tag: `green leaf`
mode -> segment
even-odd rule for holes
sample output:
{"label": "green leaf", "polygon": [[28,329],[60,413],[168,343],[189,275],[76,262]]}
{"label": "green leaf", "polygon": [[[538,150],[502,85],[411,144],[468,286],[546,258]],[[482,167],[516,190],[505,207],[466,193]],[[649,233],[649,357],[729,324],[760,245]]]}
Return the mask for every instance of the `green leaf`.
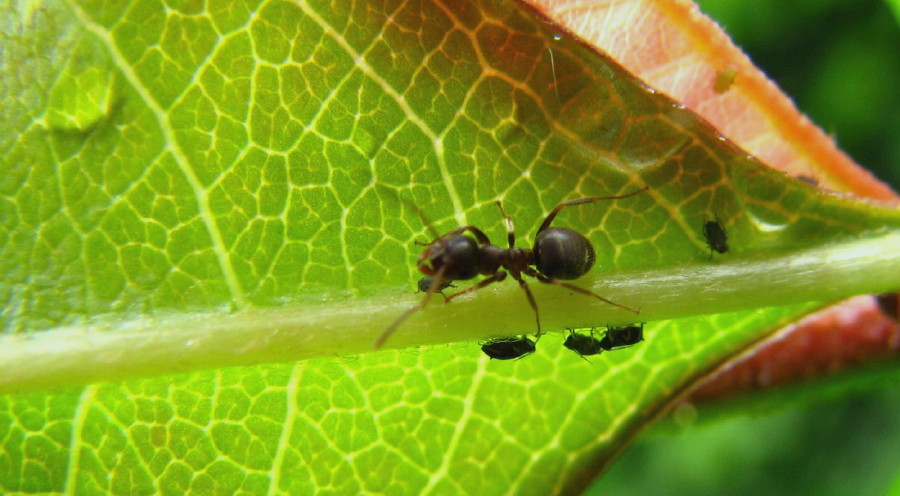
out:
{"label": "green leaf", "polygon": [[[856,293],[891,289],[897,272],[900,212],[822,191],[767,169],[716,134],[706,123],[521,5],[495,3],[352,5],[335,9],[323,2],[201,5],[190,2],[50,2],[2,7],[3,89],[12,102],[4,111],[0,195],[4,313],[0,350],[0,391],[16,393],[0,398],[0,488],[4,492],[122,493],[307,492],[320,489],[343,493],[571,492],[585,485],[631,437],[695,379],[775,329],[827,301]],[[391,320],[414,303],[416,240],[429,236],[410,202],[422,209],[440,233],[465,224],[480,226],[496,242],[505,236],[495,199],[515,218],[518,244],[526,248],[546,213],[565,199],[625,193],[646,186],[648,191],[632,198],[564,209],[555,224],[584,232],[596,248],[598,268],[576,283],[620,303],[639,307],[648,324],[646,344],[596,357],[591,365],[561,347],[561,334],[546,334],[535,355],[513,363],[486,360],[469,340],[534,331],[534,317],[516,284],[504,284],[410,318],[388,344],[432,346],[413,350],[365,353]],[[633,322],[630,313],[556,287],[533,285],[545,330]],[[712,258],[701,228],[715,218],[726,226],[731,250]],[[151,378],[39,392],[52,387],[136,377]]]}

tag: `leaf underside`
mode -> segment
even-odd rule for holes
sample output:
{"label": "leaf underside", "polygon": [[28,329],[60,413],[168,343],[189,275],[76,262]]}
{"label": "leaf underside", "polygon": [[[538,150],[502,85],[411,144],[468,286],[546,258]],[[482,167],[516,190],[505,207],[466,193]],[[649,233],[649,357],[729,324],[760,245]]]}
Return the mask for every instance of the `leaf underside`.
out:
{"label": "leaf underside", "polygon": [[[566,198],[620,194],[647,186],[649,191],[634,198],[566,209],[555,223],[581,231],[592,240],[602,271],[654,271],[689,264],[722,264],[896,234],[900,213],[825,192],[767,169],[726,141],[693,114],[646,87],[614,63],[517,3],[360,2],[335,8],[323,2],[201,5],[147,2],[59,2],[3,7],[3,89],[13,100],[4,110],[0,212],[4,350],[12,356],[34,336],[81,328],[88,337],[97,320],[126,328],[134,321],[180,313],[226,318],[229,313],[347,301],[361,312],[340,324],[377,334],[382,329],[379,299],[385,295],[414,301],[416,241],[429,235],[409,202],[419,206],[440,233],[464,224],[478,225],[496,242],[506,238],[495,199],[515,218],[518,243],[526,248],[547,211]],[[0,397],[0,491],[123,494],[245,492],[436,493],[568,492],[583,487],[642,426],[696,379],[776,328],[815,308],[809,295],[790,306],[704,316],[718,308],[692,308],[691,317],[647,324],[646,343],[584,360],[562,348],[560,333],[543,336],[536,354],[515,362],[488,361],[473,342],[452,344],[453,328],[424,348],[349,356],[350,348],[327,349],[308,362],[233,368]],[[712,219],[726,227],[730,251],[712,258],[701,228]],[[106,381],[115,381],[132,348],[112,344]],[[172,354],[148,365],[143,375],[155,376],[182,369]],[[49,365],[37,358],[4,376],[15,378]],[[520,306],[501,305],[493,318],[529,312],[523,297]],[[458,328],[478,318],[459,303]],[[262,317],[248,322],[261,335],[272,331]],[[571,306],[586,304],[575,294]]]}

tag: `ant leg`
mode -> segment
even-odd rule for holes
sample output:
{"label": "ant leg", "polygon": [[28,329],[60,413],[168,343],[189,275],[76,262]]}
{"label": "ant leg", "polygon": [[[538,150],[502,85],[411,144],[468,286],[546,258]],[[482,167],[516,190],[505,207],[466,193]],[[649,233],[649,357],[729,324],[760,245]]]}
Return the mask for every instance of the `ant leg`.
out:
{"label": "ant leg", "polygon": [[557,279],[549,278],[538,273],[527,273],[536,278],[541,282],[547,284],[552,284],[564,287],[573,291],[586,295],[594,297],[608,304],[618,307],[636,314],[640,314],[640,310],[613,301],[596,294],[591,291],[574,285]]}
{"label": "ant leg", "polygon": [[418,246],[429,246],[438,240],[455,236],[464,232],[467,231],[471,232],[480,245],[485,245],[490,244],[490,240],[481,230],[474,226],[469,225],[463,226],[448,232],[436,238],[429,242],[425,242],[417,240],[413,243]]}
{"label": "ant leg", "polygon": [[[518,282],[520,286],[525,292],[530,305],[535,313],[537,332],[534,336],[538,341],[542,333],[540,324],[539,311],[535,300],[527,284],[518,273],[513,273],[512,277]],[[450,295],[447,299],[448,304],[453,298],[478,290],[495,282],[503,281],[507,276],[506,272],[499,271],[490,277],[481,281],[477,284],[459,292]]]}
{"label": "ant leg", "polygon": [[545,219],[537,231],[539,233],[548,228],[559,212],[565,207],[596,202],[601,200],[620,199],[631,197],[649,189],[649,185],[645,187],[633,192],[627,194],[621,195],[601,197],[591,197],[572,200],[558,204]]}
{"label": "ant leg", "polygon": [[485,233],[476,227],[471,225],[467,225],[455,229],[446,233],[432,241],[433,243],[439,239],[448,238],[460,234],[467,231],[472,233],[480,245],[487,245],[491,244],[489,239]]}
{"label": "ant leg", "polygon": [[445,297],[445,302],[448,303],[456,297],[476,291],[496,282],[502,281],[506,278],[507,274],[506,272],[499,271],[491,276],[481,281],[476,284],[458,292],[452,294],[448,297]]}
{"label": "ant leg", "polygon": [[513,222],[510,216],[506,214],[505,210],[504,210],[500,201],[498,200],[496,203],[504,219],[506,225],[508,236],[509,249],[514,248],[515,242],[515,238],[514,227]]}
{"label": "ant leg", "polygon": [[434,227],[432,223],[419,206],[407,199],[401,197],[400,199],[403,204],[414,210],[424,225],[429,231],[435,239],[441,238],[439,234]]}
{"label": "ant leg", "polygon": [[[453,299],[457,297],[477,290],[485,287],[495,282],[499,282],[505,279],[508,274],[499,270],[497,273],[481,281],[477,284],[459,292],[453,294],[446,298],[447,304]],[[512,278],[516,279],[520,286],[525,292],[528,300],[535,314],[537,328],[536,339],[539,339],[542,333],[540,323],[538,306],[527,284],[518,274],[514,274]]]}
{"label": "ant leg", "polygon": [[453,282],[447,282],[446,285],[442,283],[443,288],[438,287],[435,291],[441,295],[444,299],[445,303],[449,303],[449,301],[447,295],[443,293],[443,290],[447,288],[453,288],[457,287],[451,283]]}
{"label": "ant leg", "polygon": [[433,236],[433,240],[428,243],[417,241],[414,244],[421,246],[428,246],[439,239],[459,234],[466,231],[470,231],[481,245],[490,244],[488,237],[480,230],[476,227],[469,225],[458,228],[442,235],[439,235],[430,220],[425,215],[419,206],[405,199],[401,199],[406,205],[414,210],[425,226]]}
{"label": "ant leg", "polygon": [[376,340],[374,344],[374,349],[377,350],[381,348],[387,340],[405,320],[415,313],[425,308],[436,291],[440,286],[444,279],[444,274],[447,266],[443,266],[436,274],[430,286],[428,291],[419,304],[408,309],[390,324]]}
{"label": "ant leg", "polygon": [[536,340],[539,340],[542,334],[539,315],[539,310],[536,302],[526,282],[522,279],[520,275],[516,273],[512,276],[516,279],[520,286],[525,292],[530,305],[535,313],[536,324],[537,328],[537,332],[535,335]]}

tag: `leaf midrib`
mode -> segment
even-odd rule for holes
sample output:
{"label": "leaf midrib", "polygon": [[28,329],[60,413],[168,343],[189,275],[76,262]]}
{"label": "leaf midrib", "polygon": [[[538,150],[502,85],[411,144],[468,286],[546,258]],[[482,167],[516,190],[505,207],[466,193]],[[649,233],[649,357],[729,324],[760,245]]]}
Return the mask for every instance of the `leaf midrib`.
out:
{"label": "leaf midrib", "polygon": [[[276,308],[239,311],[231,313],[194,313],[82,325],[32,334],[26,339],[18,335],[0,337],[0,392],[31,390],[64,385],[186,372],[230,366],[289,361],[370,352],[378,334],[403,311],[419,300],[412,292],[314,305],[298,303]],[[762,258],[684,265],[647,271],[594,274],[579,280],[581,285],[618,302],[636,303],[645,310],[638,316],[581,295],[569,295],[559,288],[533,283],[532,288],[541,310],[542,325],[547,329],[660,320],[806,302],[832,301],[856,294],[897,290],[894,274],[900,273],[900,232],[890,232],[877,237]],[[450,305],[436,304],[409,319],[388,343],[388,347],[403,347],[517,335],[534,326],[534,317],[517,285],[500,283]]]}

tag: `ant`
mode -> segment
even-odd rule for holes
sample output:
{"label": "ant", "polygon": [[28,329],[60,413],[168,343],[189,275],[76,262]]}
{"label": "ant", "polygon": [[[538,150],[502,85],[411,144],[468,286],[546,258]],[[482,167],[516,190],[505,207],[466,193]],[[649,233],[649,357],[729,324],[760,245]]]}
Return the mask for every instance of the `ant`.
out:
{"label": "ant", "polygon": [[482,351],[491,359],[506,360],[517,359],[535,352],[536,348],[536,343],[524,335],[519,337],[497,338],[484,343],[481,347]]}
{"label": "ant", "polygon": [[714,250],[720,254],[725,253],[729,250],[727,242],[727,235],[724,227],[718,219],[714,221],[706,221],[703,227],[703,232],[710,249],[710,256],[712,256],[712,251]]}
{"label": "ant", "polygon": [[[540,226],[532,249],[516,248],[513,221],[505,212],[500,201],[496,202],[506,225],[509,248],[504,249],[492,244],[485,233],[473,225],[462,226],[439,236],[431,227],[435,239],[429,243],[416,243],[427,247],[420,255],[417,264],[419,271],[435,278],[421,303],[406,311],[390,324],[374,343],[374,348],[379,349],[393,333],[408,317],[424,308],[444,281],[469,280],[481,274],[488,277],[469,287],[444,298],[447,303],[459,296],[473,292],[505,279],[508,272],[523,290],[535,314],[537,329],[536,338],[542,334],[537,303],[521,274],[536,278],[541,283],[559,285],[637,314],[639,310],[612,301],[587,290],[563,281],[577,279],[589,271],[595,260],[595,254],[592,246],[585,236],[571,229],[549,227],[557,215],[565,207],[613,199],[622,199],[634,196],[649,189],[645,187],[624,195],[582,198],[559,203],[544,220]],[[470,233],[472,237],[463,234]]]}

